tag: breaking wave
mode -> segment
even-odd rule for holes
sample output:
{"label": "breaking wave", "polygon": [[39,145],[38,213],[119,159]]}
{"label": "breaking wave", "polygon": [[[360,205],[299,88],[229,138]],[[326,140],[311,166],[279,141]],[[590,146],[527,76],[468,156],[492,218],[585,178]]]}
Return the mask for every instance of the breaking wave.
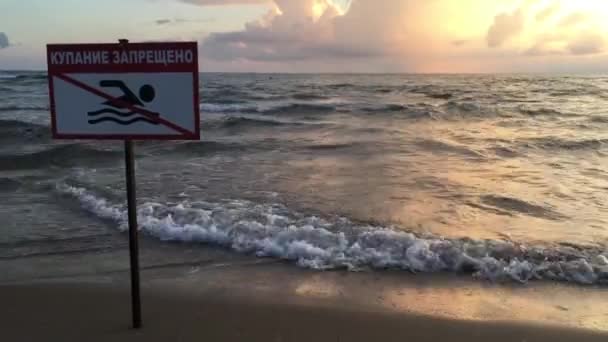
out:
{"label": "breaking wave", "polygon": [[[566,281],[581,284],[608,284],[608,259],[602,248],[570,246],[527,246],[509,241],[461,239],[449,239],[436,236],[422,236],[388,227],[357,224],[345,218],[330,220],[294,212],[281,205],[258,204],[245,201],[227,201],[218,203],[185,201],[178,203],[145,203],[139,207],[138,214],[141,229],[147,234],[164,241],[213,244],[261,257],[272,257],[295,262],[299,266],[318,270],[335,269],[361,270],[370,269],[394,269],[415,272],[457,272],[471,274],[476,277],[494,281],[513,281],[525,283],[531,280],[543,280]],[[113,203],[84,188],[61,183],[57,187],[58,193],[78,199],[83,208],[101,219],[113,221],[123,231],[127,229],[125,205]]]}

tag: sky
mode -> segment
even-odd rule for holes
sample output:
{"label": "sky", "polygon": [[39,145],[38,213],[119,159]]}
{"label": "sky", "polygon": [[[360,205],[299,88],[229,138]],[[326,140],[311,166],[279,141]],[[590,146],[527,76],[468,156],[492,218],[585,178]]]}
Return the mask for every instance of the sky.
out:
{"label": "sky", "polygon": [[457,73],[564,72],[608,73],[608,0],[237,0],[0,0],[0,69],[46,69],[45,44],[50,43],[78,43],[113,42],[120,38],[127,38],[131,41],[198,41],[201,71],[220,72],[266,72]]}

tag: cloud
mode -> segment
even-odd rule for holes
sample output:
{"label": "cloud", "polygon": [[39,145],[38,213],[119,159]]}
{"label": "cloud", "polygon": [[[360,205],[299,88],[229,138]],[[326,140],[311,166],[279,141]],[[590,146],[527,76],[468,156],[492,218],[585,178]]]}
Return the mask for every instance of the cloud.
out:
{"label": "cloud", "polygon": [[560,7],[560,6],[559,2],[555,2],[541,10],[536,14],[535,18],[537,22],[542,22],[550,18],[559,11]]}
{"label": "cloud", "polygon": [[578,37],[569,43],[567,48],[570,53],[576,55],[587,55],[596,54],[600,53],[604,51],[606,47],[606,40],[603,36],[599,34],[594,32],[589,32],[591,33],[586,33]]}
{"label": "cloud", "polygon": [[564,55],[565,53],[563,49],[559,48],[554,48],[550,44],[543,42],[538,42],[528,49],[523,52],[524,56],[539,56],[560,55]]}
{"label": "cloud", "polygon": [[160,26],[172,24],[194,23],[207,23],[215,21],[215,20],[211,18],[205,19],[189,19],[179,18],[171,19],[167,18],[163,18],[154,21],[155,24]]}
{"label": "cloud", "polygon": [[575,26],[586,21],[589,16],[585,13],[579,12],[575,12],[563,18],[559,21],[559,25],[563,27],[566,27]]}
{"label": "cloud", "polygon": [[6,48],[10,46],[9,40],[7,35],[3,32],[0,32],[0,49]]}
{"label": "cloud", "polygon": [[516,42],[510,46],[510,51],[527,56],[592,55],[604,52],[606,47],[606,37],[600,25],[593,20],[592,10],[588,9],[584,11],[568,11],[560,6],[560,2],[556,1],[536,12],[537,4],[535,0],[522,1],[519,8],[511,12],[506,12],[495,16],[492,24],[488,30],[486,38],[488,46],[492,48],[501,46],[510,39],[517,38]]}
{"label": "cloud", "polygon": [[606,36],[601,34],[596,30],[579,30],[574,32],[566,31],[556,31],[538,36],[533,46],[525,51],[523,55],[532,56],[568,55],[590,55],[599,54],[605,51],[607,46]]}
{"label": "cloud", "polygon": [[[274,71],[391,72],[395,71],[432,72],[450,71],[455,72],[514,71],[510,66],[547,70],[574,55],[595,54],[605,50],[602,37],[607,38],[602,22],[594,24],[591,17],[582,24],[578,23],[573,9],[594,13],[586,7],[567,6],[565,1],[515,0],[501,0],[494,2],[483,0],[291,0],[275,0],[267,3],[269,10],[266,15],[244,25],[243,29],[224,32],[206,32],[200,44],[202,64],[206,70],[257,71]],[[538,60],[530,56],[547,56],[548,62],[538,66]],[[599,38],[583,32],[594,32],[594,27],[601,28]],[[215,4],[228,4],[242,1],[224,1],[214,0]],[[211,2],[202,0],[180,0],[200,4]],[[560,26],[560,21],[574,26]]]}
{"label": "cloud", "polygon": [[455,46],[459,47],[464,45],[469,42],[468,41],[468,40],[454,40],[450,43],[454,46]]}
{"label": "cloud", "polygon": [[488,46],[494,48],[499,47],[510,38],[517,35],[524,29],[525,23],[525,17],[524,12],[521,8],[511,13],[503,13],[495,16],[493,24],[488,30],[486,38]]}
{"label": "cloud", "polygon": [[[197,5],[208,6],[231,5],[239,5],[258,4],[262,4],[271,3],[271,0],[179,0],[186,3],[188,3]],[[300,1],[296,0],[294,1]]]}
{"label": "cloud", "polygon": [[399,21],[405,1],[395,0],[384,0],[382,12],[377,11],[377,0],[359,0],[352,3],[348,12],[342,16],[341,9],[329,0],[275,0],[276,8],[259,21],[246,24],[245,29],[240,31],[212,33],[203,41],[202,52],[206,57],[216,60],[245,60],[266,62],[275,61],[288,61],[371,58],[389,55],[395,51],[395,47],[399,45],[392,31],[397,27],[390,24]]}

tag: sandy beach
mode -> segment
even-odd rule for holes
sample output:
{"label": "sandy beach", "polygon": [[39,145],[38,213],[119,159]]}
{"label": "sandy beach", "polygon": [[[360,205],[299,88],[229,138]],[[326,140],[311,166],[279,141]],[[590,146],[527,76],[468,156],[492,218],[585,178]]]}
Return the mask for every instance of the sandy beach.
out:
{"label": "sandy beach", "polygon": [[[454,286],[448,295],[442,291],[441,279],[429,279],[427,284],[402,275],[387,275],[378,280],[373,274],[349,274],[341,272],[292,272],[280,265],[264,265],[246,269],[240,267],[210,268],[192,277],[176,269],[159,277],[158,273],[144,272],[143,299],[143,329],[137,331],[130,328],[130,303],[128,282],[124,273],[111,280],[98,278],[58,279],[49,281],[7,284],[0,286],[0,299],[3,304],[0,316],[6,341],[309,341],[519,341],[605,341],[608,337],[606,331],[576,328],[576,308],[559,310],[563,319],[572,319],[572,327],[551,320],[550,305],[542,308],[532,299],[541,297],[537,292],[562,297],[549,304],[559,304],[569,292],[571,298],[586,297],[593,302],[593,296],[566,290],[561,294],[549,288],[523,289],[507,293],[497,287],[487,291],[505,306],[499,307],[490,303],[481,286],[468,287],[470,294],[465,296],[455,280],[450,282]],[[401,300],[407,308],[401,309],[386,295],[399,287],[405,294]],[[483,303],[487,310],[485,318],[465,314],[478,309],[475,303]],[[530,316],[537,316],[537,321],[529,320]],[[342,288],[343,284],[359,284]]]}

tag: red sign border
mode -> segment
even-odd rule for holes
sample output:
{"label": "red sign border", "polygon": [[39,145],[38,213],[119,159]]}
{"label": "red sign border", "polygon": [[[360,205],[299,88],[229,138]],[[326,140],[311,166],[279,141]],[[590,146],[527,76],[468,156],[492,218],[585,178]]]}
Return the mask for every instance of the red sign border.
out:
{"label": "red sign border", "polygon": [[[129,47],[145,48],[152,46],[162,46],[166,48],[184,48],[185,47],[193,49],[193,60],[192,66],[188,66],[187,70],[183,70],[183,66],[178,66],[178,69],[167,67],[160,65],[148,66],[144,69],[138,68],[134,69],[128,66],[118,68],[116,67],[112,70],[100,70],[92,71],[88,69],[83,70],[78,68],[73,71],[64,71],[60,72],[54,71],[51,66],[50,51],[54,49],[63,49],[67,48],[76,51],[80,48],[94,48],[98,49],[112,47],[123,47],[119,44],[47,44],[48,83],[49,89],[51,120],[52,138],[60,140],[64,139],[95,140],[200,140],[201,136],[200,130],[199,81],[198,49],[196,42],[170,42],[168,43],[128,43]],[[195,130],[192,135],[178,134],[72,134],[58,133],[57,124],[54,87],[53,79],[59,74],[100,73],[128,73],[146,73],[191,72],[193,77],[193,104],[195,124]],[[193,66],[195,70],[191,71]]]}

